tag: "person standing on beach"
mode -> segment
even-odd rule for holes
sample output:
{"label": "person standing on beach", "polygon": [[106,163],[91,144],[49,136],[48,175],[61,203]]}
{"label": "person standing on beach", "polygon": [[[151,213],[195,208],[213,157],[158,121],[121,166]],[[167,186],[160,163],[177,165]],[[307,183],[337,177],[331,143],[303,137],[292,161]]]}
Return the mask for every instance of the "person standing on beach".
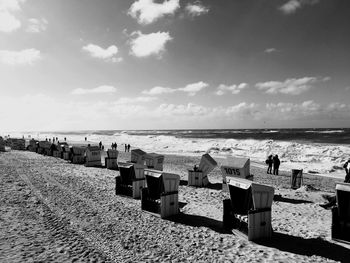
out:
{"label": "person standing on beach", "polygon": [[99,148],[102,149],[102,141],[100,141],[99,144]]}
{"label": "person standing on beach", "polygon": [[274,175],[278,175],[279,168],[280,164],[280,159],[279,161],[278,155],[275,155],[273,158],[273,173]]}
{"label": "person standing on beach", "polygon": [[127,152],[127,144],[125,144],[125,152]]}
{"label": "person standing on beach", "polygon": [[349,169],[350,158],[343,166],[343,167],[345,170],[346,174],[344,182],[346,183],[350,183],[350,167]]}
{"label": "person standing on beach", "polygon": [[129,143],[127,147],[128,152],[130,152],[130,147],[131,147]]}
{"label": "person standing on beach", "polygon": [[271,155],[269,156],[268,157],[266,161],[265,161],[268,166],[267,170],[267,174],[272,174],[272,163],[273,165],[272,155]]}

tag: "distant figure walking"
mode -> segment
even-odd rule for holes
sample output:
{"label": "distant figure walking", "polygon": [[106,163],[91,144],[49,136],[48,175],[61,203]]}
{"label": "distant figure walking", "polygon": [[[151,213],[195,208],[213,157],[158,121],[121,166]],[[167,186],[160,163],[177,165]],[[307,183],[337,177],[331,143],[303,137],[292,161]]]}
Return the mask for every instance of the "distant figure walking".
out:
{"label": "distant figure walking", "polygon": [[345,170],[346,174],[344,182],[346,183],[350,183],[350,166],[349,168],[350,158],[343,166],[343,167]]}
{"label": "distant figure walking", "polygon": [[128,144],[127,149],[129,153],[130,151],[130,144]]}
{"label": "distant figure walking", "polygon": [[278,155],[275,155],[273,158],[273,173],[274,175],[278,175],[280,163],[280,161],[278,157]]}
{"label": "distant figure walking", "polygon": [[127,152],[127,144],[125,144],[125,152]]}
{"label": "distant figure walking", "polygon": [[99,144],[99,148],[102,149],[102,141],[100,141]]}
{"label": "distant figure walking", "polygon": [[85,141],[87,141],[87,137],[85,137]]}
{"label": "distant figure walking", "polygon": [[116,151],[117,149],[117,143],[116,142],[114,143],[115,149]]}
{"label": "distant figure walking", "polygon": [[272,174],[272,168],[273,162],[272,155],[269,155],[266,161],[265,161],[268,166],[267,170],[267,174]]}

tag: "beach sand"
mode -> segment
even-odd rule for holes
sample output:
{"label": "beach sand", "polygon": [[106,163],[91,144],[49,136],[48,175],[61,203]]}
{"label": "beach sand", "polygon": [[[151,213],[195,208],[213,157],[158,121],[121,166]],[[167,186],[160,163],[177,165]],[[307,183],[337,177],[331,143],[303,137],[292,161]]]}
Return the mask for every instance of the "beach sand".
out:
{"label": "beach sand", "polygon": [[[296,190],[290,189],[290,173],[284,172],[277,176],[266,174],[265,169],[250,167],[255,181],[274,186],[276,197],[272,207],[272,225],[274,232],[272,239],[268,241],[250,242],[244,238],[222,231],[222,201],[228,194],[221,191],[222,176],[218,167],[209,175],[210,187],[200,188],[187,186],[187,170],[199,163],[200,157],[190,157],[169,155],[165,156],[164,171],[180,174],[179,200],[181,204],[181,215],[173,219],[165,220],[141,211],[140,200],[115,195],[115,177],[119,172],[100,168],[90,168],[69,163],[63,160],[23,151],[12,151],[0,154],[0,262],[177,262],[349,262],[350,256],[349,249],[331,240],[331,211],[322,208],[318,205],[324,202],[322,194],[333,195],[336,182],[342,180],[312,175],[304,175],[304,186]],[[119,161],[131,160],[129,153],[120,152]]]}

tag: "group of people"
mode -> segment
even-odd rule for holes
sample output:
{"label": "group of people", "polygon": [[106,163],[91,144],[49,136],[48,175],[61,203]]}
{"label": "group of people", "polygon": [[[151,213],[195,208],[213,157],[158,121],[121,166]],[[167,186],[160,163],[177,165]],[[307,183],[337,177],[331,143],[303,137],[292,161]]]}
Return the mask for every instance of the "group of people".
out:
{"label": "group of people", "polygon": [[114,150],[112,149],[117,150],[117,143],[116,142],[111,144],[111,149]]}
{"label": "group of people", "polygon": [[272,166],[273,168],[273,173],[274,175],[278,175],[280,163],[280,158],[279,160],[277,153],[275,156],[271,155],[269,155],[266,161],[265,161],[268,166],[267,170],[267,174],[272,174]]}
{"label": "group of people", "polygon": [[125,152],[130,152],[130,146],[131,148],[130,144],[125,144]]}

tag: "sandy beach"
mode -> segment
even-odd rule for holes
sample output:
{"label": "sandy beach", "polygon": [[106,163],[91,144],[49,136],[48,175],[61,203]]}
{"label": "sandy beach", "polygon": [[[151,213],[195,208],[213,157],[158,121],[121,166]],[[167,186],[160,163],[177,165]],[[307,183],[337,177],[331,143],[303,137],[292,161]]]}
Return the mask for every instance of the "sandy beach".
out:
{"label": "sandy beach", "polygon": [[[325,202],[321,194],[333,195],[336,182],[343,180],[311,175],[304,175],[304,187],[296,190],[290,189],[290,173],[284,172],[277,176],[267,174],[263,168],[250,167],[255,181],[275,186],[275,198],[272,208],[272,225],[274,232],[272,239],[268,241],[250,242],[243,238],[222,230],[222,201],[227,194],[221,191],[221,174],[218,167],[209,175],[210,186],[205,188],[187,187],[187,170],[199,163],[200,157],[166,155],[163,170],[181,175],[179,198],[182,213],[174,219],[165,220],[141,211],[140,200],[115,195],[115,177],[120,172],[99,168],[90,168],[69,163],[64,160],[23,151],[0,152],[0,188],[0,262],[7,262],[349,262],[350,250],[331,240],[331,211],[322,208],[318,205]],[[120,152],[119,162],[131,159],[129,153]]]}

